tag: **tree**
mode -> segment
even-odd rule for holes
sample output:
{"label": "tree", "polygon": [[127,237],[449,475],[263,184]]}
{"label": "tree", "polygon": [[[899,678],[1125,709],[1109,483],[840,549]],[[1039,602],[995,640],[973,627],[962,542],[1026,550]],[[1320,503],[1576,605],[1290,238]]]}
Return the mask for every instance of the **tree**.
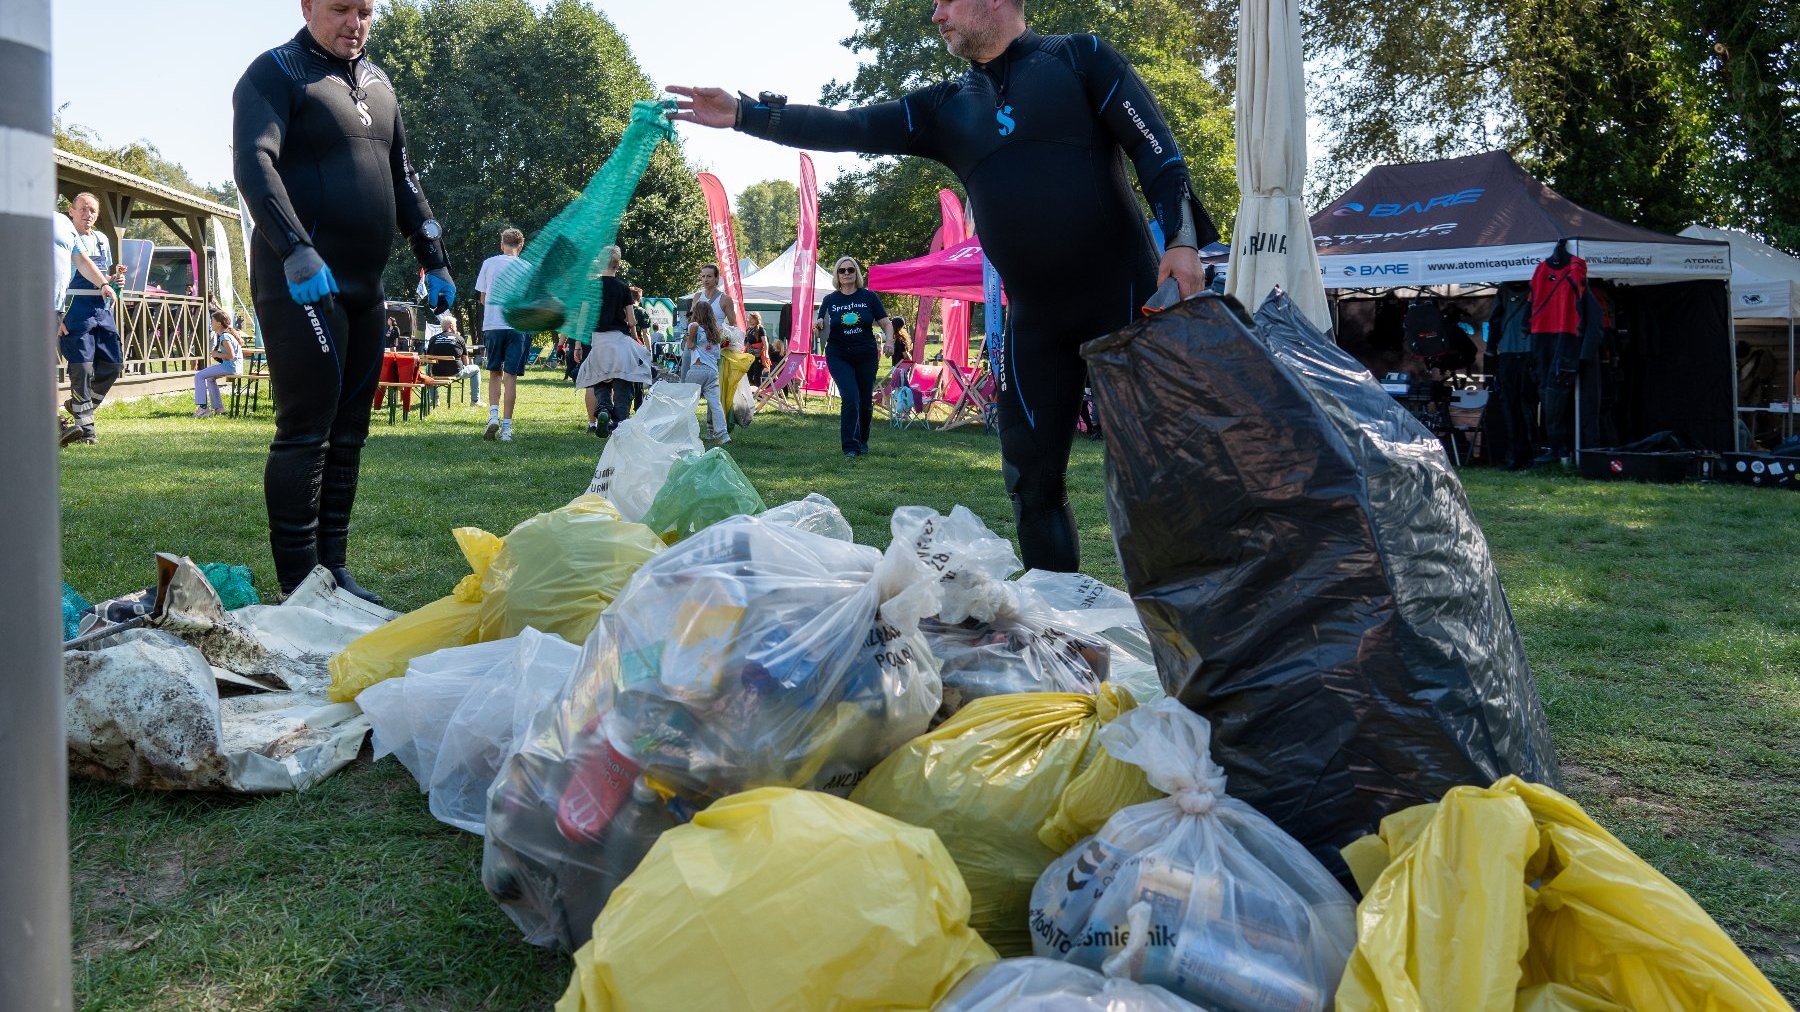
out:
{"label": "tree", "polygon": [[[498,234],[509,225],[532,234],[577,196],[621,139],[635,101],[654,98],[655,90],[612,23],[582,0],[552,0],[539,11],[529,0],[393,0],[373,25],[368,52],[392,77],[406,123],[409,153],[438,218],[444,223],[452,268],[463,291],[470,291],[480,262],[497,252]],[[685,292],[695,266],[711,257],[705,209],[696,178],[676,144],[663,144],[654,157],[619,227],[628,279],[651,295]],[[400,244],[383,280],[391,295],[411,297],[418,269],[408,248]]]}
{"label": "tree", "polygon": [[1706,112],[1717,188],[1722,195],[1716,224],[1735,224],[1761,235],[1789,252],[1800,253],[1800,6],[1781,0],[1691,0],[1675,8],[1680,54],[1699,71],[1699,101]]}
{"label": "tree", "polygon": [[[1136,67],[1155,95],[1187,159],[1197,192],[1226,235],[1236,214],[1237,194],[1228,54],[1233,32],[1230,0],[1138,0],[1128,5],[1104,0],[1034,0],[1028,9],[1033,29],[1043,33],[1097,33],[1109,41]],[[864,171],[842,175],[821,196],[821,231],[828,246],[878,262],[924,255],[939,221],[937,191],[944,187],[963,193],[954,176],[941,166],[918,159],[876,159]],[[912,90],[961,74],[968,64],[948,54],[930,20],[930,6],[913,0],[850,0],[861,26],[843,44],[867,56],[851,80],[831,82],[823,91],[823,101],[832,105],[890,100]]]}
{"label": "tree", "polygon": [[788,180],[767,180],[747,186],[737,199],[737,236],[740,255],[748,257],[760,265],[767,265],[796,241],[799,207],[798,187]]}
{"label": "tree", "polygon": [[939,189],[948,188],[961,195],[960,185],[947,168],[924,159],[882,159],[863,171],[843,173],[820,193],[821,264],[843,255],[854,256],[865,265],[892,262],[924,255],[941,223]]}
{"label": "tree", "polygon": [[1525,167],[1571,199],[1609,215],[1668,232],[1695,221],[1739,226],[1800,248],[1800,98],[1795,64],[1800,8],[1768,0],[1420,0],[1401,17],[1356,0],[1310,0],[1308,34],[1326,77],[1315,83],[1314,107],[1335,133],[1314,196],[1336,193],[1372,161],[1413,161],[1499,147],[1512,151]]}

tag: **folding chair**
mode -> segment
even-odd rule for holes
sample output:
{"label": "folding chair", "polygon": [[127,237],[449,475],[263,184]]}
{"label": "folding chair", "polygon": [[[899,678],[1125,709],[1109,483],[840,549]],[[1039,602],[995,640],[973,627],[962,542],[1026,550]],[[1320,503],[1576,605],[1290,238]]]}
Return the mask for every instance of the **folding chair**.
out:
{"label": "folding chair", "polygon": [[798,388],[804,363],[803,355],[791,353],[784,357],[780,366],[774,373],[766,378],[756,393],[756,411],[760,412],[766,406],[771,404],[782,413],[804,413],[802,396]]}
{"label": "folding chair", "polygon": [[979,422],[990,432],[997,432],[995,393],[992,377],[984,359],[974,370],[966,374],[958,370],[958,378],[962,387],[961,394],[951,408],[949,416],[939,427],[940,432]]}

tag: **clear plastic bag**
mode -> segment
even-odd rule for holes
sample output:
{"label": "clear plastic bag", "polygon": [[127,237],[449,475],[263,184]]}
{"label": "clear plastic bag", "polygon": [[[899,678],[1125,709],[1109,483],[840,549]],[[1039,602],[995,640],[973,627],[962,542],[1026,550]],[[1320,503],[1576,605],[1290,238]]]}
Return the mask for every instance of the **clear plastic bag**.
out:
{"label": "clear plastic bag", "polygon": [[1049,959],[1028,957],[1002,960],[979,967],[967,974],[932,1012],[1205,1012],[1198,1007],[1157,986],[1107,977],[1094,971]]}
{"label": "clear plastic bag", "polygon": [[515,646],[510,640],[443,649],[412,659],[402,677],[387,679],[363,690],[354,700],[369,718],[372,726],[371,749],[376,760],[391,754],[414,776],[423,794],[429,790],[438,750],[451,718],[471,690],[509,658]]}
{"label": "clear plastic bag", "polygon": [[[888,554],[757,517],[738,516],[703,530],[646,564],[601,618],[560,701],[541,712],[526,746],[508,763],[491,792],[483,880],[534,943],[580,945],[612,887],[628,873],[656,833],[726,795],[761,786],[809,787],[846,796],[876,763],[926,729],[942,695],[936,665],[916,628],[920,616],[938,610],[937,583],[908,550],[891,548]],[[629,831],[616,826],[620,811],[632,813]]]}
{"label": "clear plastic bag", "polygon": [[1141,702],[1151,702],[1165,695],[1155,666],[1150,641],[1129,594],[1083,574],[1030,570],[1020,576],[1016,583],[1034,592],[1057,613],[1058,625],[1105,640],[1110,647],[1109,680],[1128,689]]}
{"label": "clear plastic bag", "polygon": [[639,522],[646,515],[676,459],[683,454],[704,452],[696,412],[701,392],[697,385],[661,381],[650,386],[639,409],[615,429],[602,452],[587,492],[607,498],[626,521]]}
{"label": "clear plastic bag", "polygon": [[1103,640],[1070,627],[1029,587],[1007,580],[1021,566],[1009,543],[991,532],[974,513],[958,505],[947,518],[925,507],[909,506],[896,510],[893,521],[895,538],[909,543],[922,562],[940,576],[944,600],[939,615],[922,623],[922,630],[941,664],[945,698],[944,717],[975,699],[1021,692],[1077,692],[1091,695],[1109,675],[1109,647]]}
{"label": "clear plastic bag", "polygon": [[563,640],[528,628],[507,643],[512,647],[507,656],[470,689],[445,726],[428,783],[431,813],[439,820],[477,834],[484,834],[490,788],[503,763],[517,751],[538,711],[553,703],[566,683],[581,650]]}
{"label": "clear plastic bag", "polygon": [[854,542],[854,531],[837,506],[828,498],[815,492],[801,499],[774,507],[761,514],[762,519],[790,526],[844,542]]}
{"label": "clear plastic bag", "polygon": [[1100,731],[1101,742],[1114,757],[1143,767],[1151,784],[1171,797],[1120,810],[1097,834],[1048,867],[1032,893],[1030,920],[1034,953],[1162,987],[1216,1012],[1321,1012],[1330,1006],[1355,939],[1354,903],[1344,889],[1304,847],[1247,804],[1225,795],[1225,776],[1211,758],[1208,722],[1167,698],[1125,714]]}

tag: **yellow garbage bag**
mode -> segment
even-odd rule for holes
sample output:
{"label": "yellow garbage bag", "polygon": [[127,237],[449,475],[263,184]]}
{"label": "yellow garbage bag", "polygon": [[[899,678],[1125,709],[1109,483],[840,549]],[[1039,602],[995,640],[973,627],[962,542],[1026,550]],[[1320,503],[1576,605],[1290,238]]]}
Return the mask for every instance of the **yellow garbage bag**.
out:
{"label": "yellow garbage bag", "polygon": [[993,951],[967,923],[970,899],[956,868],[933,832],[896,821],[828,794],[780,788],[765,788],[725,797],[697,815],[692,823],[664,832],[634,872],[618,887],[595,922],[593,938],[576,952],[574,974],[556,1012],[696,1010],[759,1012],[931,1009],[967,971],[996,959]]}
{"label": "yellow garbage bag", "polygon": [[1382,821],[1379,833],[1345,848],[1345,856],[1366,895],[1358,909],[1358,940],[1336,999],[1339,1012],[1456,1010],[1504,1012],[1609,1012],[1614,1009],[1776,1010],[1789,1007],[1755,966],[1691,898],[1586,815],[1573,801],[1551,789],[1508,776],[1490,788],[1456,787],[1438,804],[1410,808]]}
{"label": "yellow garbage bag", "polygon": [[1137,706],[1134,698],[1122,688],[1104,682],[1097,697],[1074,693],[1020,693],[975,699],[937,729],[917,738],[878,765],[850,796],[853,801],[902,821],[935,831],[957,864],[972,899],[971,925],[1003,955],[1030,955],[1029,910],[1032,889],[1046,867],[1122,808],[1161,797],[1138,767],[1110,757],[1101,746],[1096,733],[1119,714]]}
{"label": "yellow garbage bag", "polygon": [[477,642],[487,642],[517,636],[528,626],[578,644],[584,643],[605,607],[611,603],[637,568],[664,548],[662,540],[642,525],[624,522],[612,504],[598,495],[582,495],[563,508],[538,515],[519,524],[505,537],[503,547],[484,574]]}
{"label": "yellow garbage bag", "polygon": [[386,679],[404,675],[410,660],[444,648],[475,643],[482,593],[482,578],[502,547],[501,539],[476,527],[455,528],[453,535],[473,573],[461,579],[450,595],[398,618],[354,640],[328,662],[331,675],[329,697],[332,702],[351,702],[366,687]]}
{"label": "yellow garbage bag", "polygon": [[719,368],[720,390],[723,405],[729,413],[733,404],[733,398],[739,381],[746,376],[755,361],[755,356],[745,352],[736,352],[726,348],[721,351]]}

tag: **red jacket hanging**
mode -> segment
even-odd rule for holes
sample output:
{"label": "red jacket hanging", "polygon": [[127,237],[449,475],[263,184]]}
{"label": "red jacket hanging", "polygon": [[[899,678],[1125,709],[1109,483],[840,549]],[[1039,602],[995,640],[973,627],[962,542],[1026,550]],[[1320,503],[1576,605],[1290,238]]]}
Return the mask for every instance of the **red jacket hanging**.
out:
{"label": "red jacket hanging", "polygon": [[1531,310],[1528,329],[1534,334],[1574,334],[1580,332],[1580,304],[1587,287],[1587,264],[1581,257],[1571,256],[1561,268],[1555,268],[1546,260],[1537,266],[1531,282]]}

